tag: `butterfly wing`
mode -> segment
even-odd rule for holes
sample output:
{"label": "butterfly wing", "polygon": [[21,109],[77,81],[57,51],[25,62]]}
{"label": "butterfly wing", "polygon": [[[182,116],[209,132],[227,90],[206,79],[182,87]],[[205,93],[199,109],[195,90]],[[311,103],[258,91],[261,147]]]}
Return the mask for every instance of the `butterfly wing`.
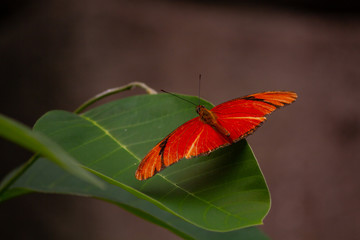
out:
{"label": "butterfly wing", "polygon": [[191,120],[180,126],[161,141],[147,154],[141,162],[137,170],[135,175],[138,180],[143,180],[152,177],[158,172],[183,158],[189,158],[206,154],[223,146],[228,145],[245,137],[250,134],[266,120],[266,116],[278,108],[291,103],[296,99],[297,95],[293,92],[283,92],[276,91],[272,92],[267,92],[250,95],[223,103],[210,110],[217,116],[217,122],[229,132],[231,136],[226,136],[204,122],[198,117]]}
{"label": "butterfly wing", "polygon": [[200,120],[201,118],[197,117],[180,126],[161,141],[147,154],[141,162],[135,174],[136,178],[139,180],[143,180],[152,177],[158,172],[183,158],[189,158],[208,153],[222,145],[229,144],[229,140],[219,133],[215,131],[212,127]]}
{"label": "butterfly wing", "polygon": [[230,137],[234,142],[246,137],[247,136],[252,133],[266,120],[266,116],[278,108],[290,104],[296,100],[297,96],[296,92],[280,91],[269,91],[250,95],[225,102],[217,106],[210,110],[217,116],[217,123],[222,126],[230,133]]}

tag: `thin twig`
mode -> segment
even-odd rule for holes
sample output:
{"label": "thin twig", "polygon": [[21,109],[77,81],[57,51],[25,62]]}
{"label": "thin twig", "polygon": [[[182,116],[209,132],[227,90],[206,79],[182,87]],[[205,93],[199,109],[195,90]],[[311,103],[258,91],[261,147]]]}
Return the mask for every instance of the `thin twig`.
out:
{"label": "thin twig", "polygon": [[84,103],[73,112],[75,113],[79,113],[94,103],[108,96],[121,92],[128,90],[130,90],[136,87],[138,87],[142,88],[149,94],[156,94],[157,92],[153,89],[148,86],[144,83],[140,82],[133,82],[126,85],[120,87],[114,88],[109,89],[96,95]]}

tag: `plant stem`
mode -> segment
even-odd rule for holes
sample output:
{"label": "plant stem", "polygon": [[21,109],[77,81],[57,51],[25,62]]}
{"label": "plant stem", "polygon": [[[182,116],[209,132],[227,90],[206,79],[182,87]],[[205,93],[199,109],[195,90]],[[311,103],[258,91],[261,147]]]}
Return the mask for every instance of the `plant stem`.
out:
{"label": "plant stem", "polygon": [[36,160],[39,156],[39,154],[34,154],[30,159],[17,170],[16,171],[8,180],[4,180],[1,185],[0,188],[0,203],[1,201],[1,195],[25,172]]}
{"label": "plant stem", "polygon": [[96,102],[108,96],[124,91],[133,89],[134,87],[138,87],[142,88],[149,94],[156,94],[157,92],[153,89],[148,86],[144,83],[138,82],[133,82],[126,85],[120,87],[108,89],[103,92],[96,95],[84,103],[73,112],[75,113],[79,113],[83,111],[83,110],[91,105]]}

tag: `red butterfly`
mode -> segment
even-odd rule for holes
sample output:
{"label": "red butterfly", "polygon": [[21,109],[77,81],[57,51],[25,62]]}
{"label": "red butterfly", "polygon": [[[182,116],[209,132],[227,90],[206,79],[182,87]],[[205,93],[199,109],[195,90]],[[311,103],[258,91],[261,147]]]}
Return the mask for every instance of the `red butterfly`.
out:
{"label": "red butterfly", "polygon": [[196,110],[199,116],[183,124],[158,143],[145,157],[141,162],[137,170],[135,175],[138,180],[143,180],[152,177],[158,172],[172,164],[177,162],[184,157],[188,159],[196,156],[208,154],[212,151],[231,144],[240,140],[251,134],[266,120],[266,116],[278,108],[290,104],[296,100],[297,96],[296,92],[280,91],[269,91],[266,92],[254,94],[228,101],[217,106],[209,110],[201,105],[197,106]]}

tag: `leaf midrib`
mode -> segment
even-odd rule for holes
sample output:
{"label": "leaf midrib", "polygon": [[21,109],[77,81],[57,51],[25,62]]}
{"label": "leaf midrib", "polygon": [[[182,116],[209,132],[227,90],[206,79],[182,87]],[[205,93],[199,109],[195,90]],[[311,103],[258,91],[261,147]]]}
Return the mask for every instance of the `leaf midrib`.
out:
{"label": "leaf midrib", "polygon": [[[187,194],[201,201],[210,206],[212,206],[222,212],[239,220],[243,220],[245,219],[238,217],[240,216],[235,215],[230,212],[199,197],[190,192],[171,181],[161,174],[156,174],[158,175],[170,184],[185,192]],[[102,131],[121,147],[124,149],[131,155],[140,162],[142,160],[131,151],[122,143],[118,140],[106,129],[102,127],[102,126],[92,119],[85,116],[86,115],[81,115],[79,116],[83,118],[91,123]],[[142,195],[148,197],[146,198],[151,198],[151,199],[164,207],[179,216],[179,215],[160,202],[153,198],[147,195],[128,185],[125,185],[128,187]],[[119,181],[114,180],[117,182]]]}

